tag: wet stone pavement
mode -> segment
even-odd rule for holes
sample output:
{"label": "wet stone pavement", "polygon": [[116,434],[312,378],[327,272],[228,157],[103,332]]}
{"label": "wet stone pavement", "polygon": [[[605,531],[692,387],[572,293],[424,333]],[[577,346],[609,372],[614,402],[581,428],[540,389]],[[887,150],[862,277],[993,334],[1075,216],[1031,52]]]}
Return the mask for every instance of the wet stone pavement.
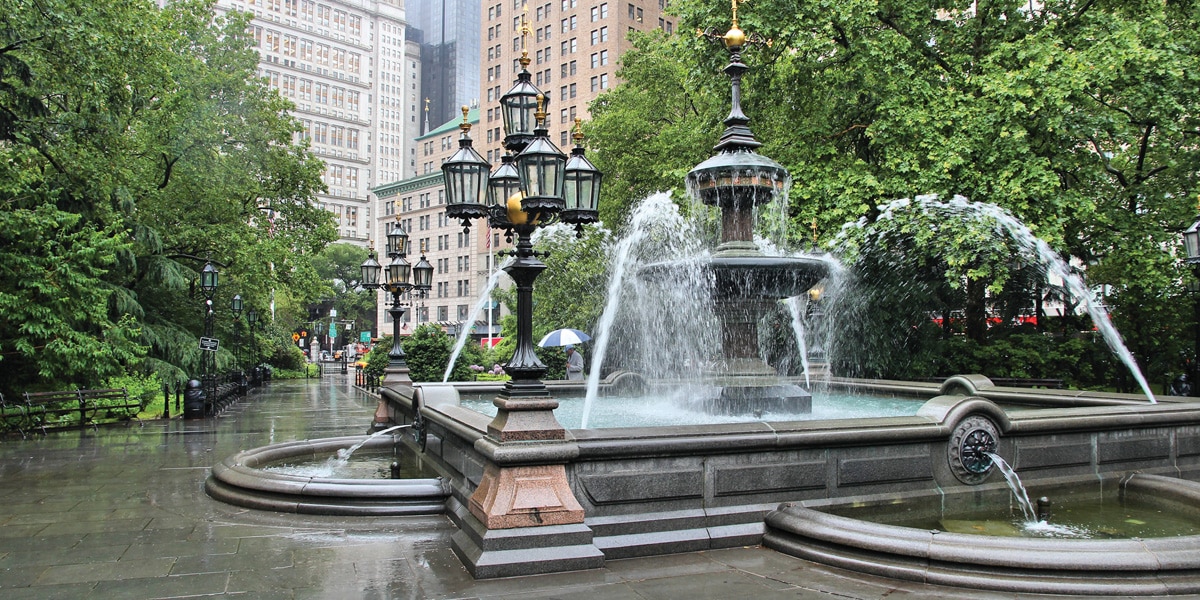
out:
{"label": "wet stone pavement", "polygon": [[445,517],[324,517],[249,510],[211,500],[202,489],[211,465],[238,451],[277,442],[363,433],[371,420],[375,401],[352,388],[346,376],[336,375],[317,380],[271,382],[214,419],[153,421],[0,440],[0,599],[134,599],[221,596],[261,599],[521,599],[586,598],[593,600],[727,599],[732,598],[777,599],[1044,598],[921,585],[866,576],[801,561],[758,546],[648,558],[609,561],[605,569],[509,579],[473,581],[449,548],[453,528]]}

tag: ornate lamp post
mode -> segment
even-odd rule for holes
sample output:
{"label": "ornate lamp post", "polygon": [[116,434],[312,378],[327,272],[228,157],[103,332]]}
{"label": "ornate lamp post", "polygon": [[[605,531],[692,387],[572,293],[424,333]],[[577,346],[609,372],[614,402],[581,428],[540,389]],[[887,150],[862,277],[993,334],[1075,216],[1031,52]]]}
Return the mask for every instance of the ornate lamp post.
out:
{"label": "ornate lamp post", "polygon": [[250,345],[251,349],[250,356],[252,359],[251,373],[253,377],[253,384],[257,386],[259,382],[257,375],[258,360],[257,347],[255,340],[255,327],[258,322],[258,314],[255,308],[249,308],[246,313],[246,319],[247,329],[252,343]]}
{"label": "ornate lamp post", "polygon": [[[1195,222],[1183,232],[1183,236],[1186,256],[1184,261],[1193,267],[1193,276],[1200,280],[1200,215],[1198,215]],[[1200,294],[1193,294],[1196,327],[1195,344],[1195,354],[1190,375],[1191,391],[1192,396],[1200,396],[1200,354]]]}
{"label": "ornate lamp post", "polygon": [[407,310],[401,298],[413,288],[410,282],[411,266],[406,259],[409,236],[396,219],[396,223],[387,235],[387,253],[391,260],[384,271],[386,279],[382,287],[392,295],[392,304],[388,310],[393,322],[393,344],[389,354],[389,364],[385,372],[383,384],[411,387],[411,383],[400,336],[400,322]]}
{"label": "ornate lamp post", "polygon": [[239,328],[240,320],[244,305],[242,297],[238,294],[231,299],[231,311],[234,317],[235,349],[235,368],[239,371],[241,370],[240,341],[240,332]]}
{"label": "ornate lamp post", "polygon": [[245,386],[241,361],[241,334],[240,330],[241,320],[241,316],[244,304],[242,297],[238,294],[231,299],[231,311],[234,317],[233,330],[234,328],[234,342],[235,364],[234,376],[238,385],[239,395],[244,395]]}
{"label": "ornate lamp post", "polygon": [[[213,299],[219,283],[219,272],[211,261],[207,261],[202,269],[200,276],[200,287],[205,299],[204,338],[212,338],[215,314],[213,308]],[[202,379],[203,387],[210,401],[215,401],[216,391],[215,375],[212,373],[215,369],[215,348],[202,357]]]}
{"label": "ornate lamp post", "polygon": [[[471,219],[487,217],[490,226],[503,229],[509,242],[516,238],[515,250],[504,253],[515,257],[503,269],[515,282],[517,293],[517,348],[504,370],[512,376],[494,402],[499,411],[488,427],[488,441],[496,444],[564,440],[567,434],[552,412],[558,405],[540,379],[548,369],[535,355],[532,331],[532,294],[534,281],[546,267],[531,241],[536,229],[559,220],[579,226],[597,221],[596,204],[598,200],[600,173],[585,160],[582,147],[576,147],[568,176],[568,159],[548,137],[545,96],[531,83],[528,50],[523,46],[530,29],[522,16],[522,65],[513,88],[500,99],[505,134],[504,145],[508,151],[499,168],[489,177],[491,166],[473,148],[464,106],[459,149],[442,167],[445,179],[448,217],[461,219],[465,230],[469,232]],[[469,511],[489,529],[575,523],[583,523],[583,510],[567,485],[564,464],[510,465],[498,461],[486,465],[484,476],[469,503]],[[516,506],[511,495],[503,491],[521,489],[542,500],[537,507]],[[570,190],[563,190],[567,180],[573,182]]]}

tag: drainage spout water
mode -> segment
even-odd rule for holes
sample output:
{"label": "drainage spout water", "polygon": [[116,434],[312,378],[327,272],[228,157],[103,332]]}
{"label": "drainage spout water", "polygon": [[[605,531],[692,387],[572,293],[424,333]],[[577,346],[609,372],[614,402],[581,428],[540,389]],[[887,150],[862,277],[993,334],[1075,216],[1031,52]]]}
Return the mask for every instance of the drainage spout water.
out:
{"label": "drainage spout water", "polygon": [[1003,475],[1027,522],[1038,522],[1038,512],[1034,507],[1016,472],[996,453],[985,453],[993,462]]}

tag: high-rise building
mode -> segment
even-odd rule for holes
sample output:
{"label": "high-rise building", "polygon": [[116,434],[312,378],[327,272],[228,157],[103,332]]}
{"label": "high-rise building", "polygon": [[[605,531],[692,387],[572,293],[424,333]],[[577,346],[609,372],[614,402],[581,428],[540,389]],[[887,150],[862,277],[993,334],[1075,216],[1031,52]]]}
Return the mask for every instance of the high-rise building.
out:
{"label": "high-rise building", "polygon": [[[407,8],[407,16],[410,27],[410,39],[419,43],[422,61],[421,72],[421,90],[426,102],[426,122],[435,126],[457,118],[461,106],[476,104],[480,88],[479,80],[480,70],[481,29],[479,21],[481,0],[423,0],[418,2],[410,2]],[[430,127],[426,126],[423,131],[428,132]]]}
{"label": "high-rise building", "polygon": [[[674,31],[674,20],[663,13],[668,0],[484,0],[481,15],[484,48],[482,52],[480,105],[482,132],[475,136],[477,149],[492,165],[498,165],[503,154],[503,124],[499,100],[512,86],[520,67],[519,59],[525,51],[530,59],[529,69],[534,84],[547,98],[547,123],[551,139],[565,152],[569,152],[571,129],[576,118],[587,119],[589,102],[618,83],[615,74],[618,56],[630,47],[628,32],[661,29],[669,34]],[[522,36],[522,26],[527,27],[527,34]]]}
{"label": "high-rise building", "polygon": [[411,175],[414,163],[410,145],[420,132],[419,111],[420,49],[408,40],[403,0],[217,0],[217,12],[235,10],[254,14],[250,29],[260,54],[260,73],[281,94],[295,103],[294,115],[303,123],[303,136],[311,142],[311,150],[327,163],[323,179],[329,190],[317,198],[318,203],[336,216],[340,241],[366,245],[369,239],[380,239],[373,213],[374,199],[370,188]]}

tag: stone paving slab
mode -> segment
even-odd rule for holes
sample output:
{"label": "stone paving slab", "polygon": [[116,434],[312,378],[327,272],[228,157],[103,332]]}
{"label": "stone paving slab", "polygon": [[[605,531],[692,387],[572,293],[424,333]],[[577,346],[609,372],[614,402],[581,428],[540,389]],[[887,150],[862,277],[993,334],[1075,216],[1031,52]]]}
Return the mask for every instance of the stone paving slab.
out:
{"label": "stone paving slab", "polygon": [[1026,599],[1063,597],[990,593],[876,578],[809,563],[757,546],[667,556],[609,561],[604,569],[475,582],[449,548],[453,525],[441,516],[354,518],[297,515],[250,510],[215,502],[202,489],[211,466],[235,452],[275,442],[360,434],[372,420],[375,401],[351,387],[347,378],[334,376],[318,380],[272,382],[216,419],[153,421],[0,441],[0,599],[243,598],[258,600],[284,599],[543,600],[570,598],[601,600],[730,599],[769,600]]}

